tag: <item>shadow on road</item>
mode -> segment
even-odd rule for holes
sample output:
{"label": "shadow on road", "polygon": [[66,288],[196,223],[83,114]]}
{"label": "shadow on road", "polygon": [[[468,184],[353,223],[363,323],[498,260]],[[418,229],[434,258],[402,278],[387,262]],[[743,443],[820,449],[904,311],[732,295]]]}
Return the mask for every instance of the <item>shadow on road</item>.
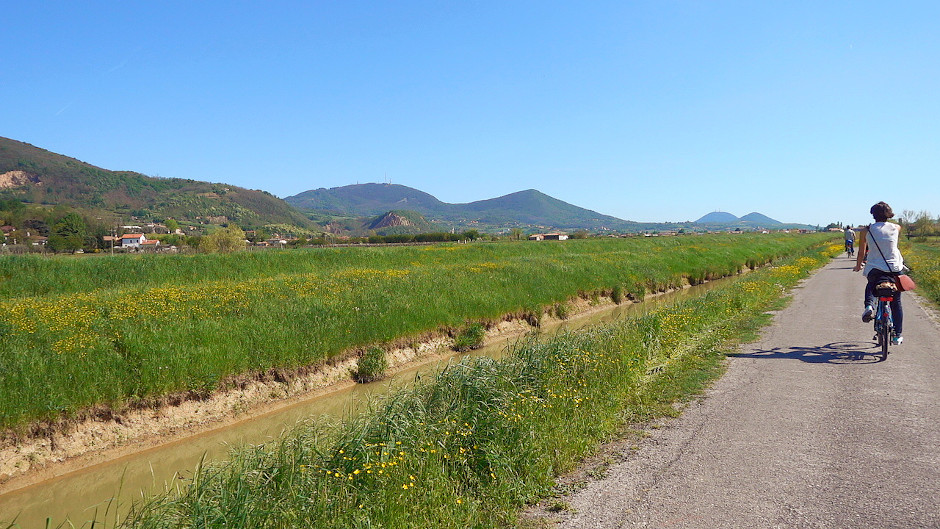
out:
{"label": "shadow on road", "polygon": [[727,356],[739,358],[778,359],[798,360],[809,363],[853,364],[864,363],[875,363],[880,361],[880,350],[872,342],[834,342],[825,345],[813,347],[803,347],[775,348],[742,353],[732,353]]}

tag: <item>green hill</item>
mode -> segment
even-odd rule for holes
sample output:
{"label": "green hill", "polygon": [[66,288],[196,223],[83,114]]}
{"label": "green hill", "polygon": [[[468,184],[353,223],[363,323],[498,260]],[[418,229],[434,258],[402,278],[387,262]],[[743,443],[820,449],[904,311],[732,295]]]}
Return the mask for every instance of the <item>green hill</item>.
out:
{"label": "green hill", "polygon": [[501,228],[514,227],[569,229],[632,231],[642,230],[644,225],[605,215],[564,202],[533,189],[518,192],[496,198],[462,204],[451,204],[442,202],[429,194],[403,185],[368,183],[325,189],[310,190],[284,199],[289,203],[299,208],[349,215],[372,216],[391,210],[407,209],[420,213],[433,222],[440,222],[459,227]]}
{"label": "green hill", "polygon": [[391,184],[367,183],[327,189],[323,188],[303,192],[284,199],[290,204],[299,208],[328,211],[344,215],[369,216],[379,215],[392,210],[407,210],[419,212],[423,214],[439,214],[445,211],[449,205],[444,203],[427,193],[403,185]]}
{"label": "green hill", "polygon": [[246,189],[226,184],[173,178],[156,178],[129,171],[111,171],[19,141],[0,137],[0,200],[13,199],[32,204],[69,206],[76,209],[109,212],[121,218],[174,218],[181,222],[204,223],[234,222],[243,227],[255,227],[275,224],[312,227],[311,221],[287,203],[265,191]]}

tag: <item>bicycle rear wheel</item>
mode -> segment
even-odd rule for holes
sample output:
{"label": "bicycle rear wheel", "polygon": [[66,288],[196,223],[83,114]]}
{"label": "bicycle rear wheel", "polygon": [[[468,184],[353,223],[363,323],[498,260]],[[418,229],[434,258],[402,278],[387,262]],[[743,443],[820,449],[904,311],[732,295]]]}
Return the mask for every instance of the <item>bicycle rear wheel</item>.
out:
{"label": "bicycle rear wheel", "polygon": [[892,330],[890,308],[886,302],[882,301],[883,307],[880,308],[879,312],[881,316],[881,321],[879,327],[879,340],[881,347],[881,360],[883,361],[887,359]]}
{"label": "bicycle rear wheel", "polygon": [[888,350],[890,339],[889,334],[886,329],[883,329],[879,335],[879,341],[881,345],[881,360],[886,360],[888,354]]}

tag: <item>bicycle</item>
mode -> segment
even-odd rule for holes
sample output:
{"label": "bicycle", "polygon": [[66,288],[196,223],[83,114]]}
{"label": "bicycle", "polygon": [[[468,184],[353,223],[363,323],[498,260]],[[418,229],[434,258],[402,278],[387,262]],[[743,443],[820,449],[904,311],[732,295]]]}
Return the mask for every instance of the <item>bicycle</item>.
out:
{"label": "bicycle", "polygon": [[885,281],[877,285],[875,289],[875,293],[878,298],[877,306],[874,318],[874,327],[875,335],[873,338],[881,348],[881,362],[887,359],[889,345],[895,337],[895,332],[890,304],[894,299],[896,291],[896,287],[892,282]]}
{"label": "bicycle", "polygon": [[847,240],[845,242],[845,250],[849,258],[853,257],[855,253],[853,241]]}

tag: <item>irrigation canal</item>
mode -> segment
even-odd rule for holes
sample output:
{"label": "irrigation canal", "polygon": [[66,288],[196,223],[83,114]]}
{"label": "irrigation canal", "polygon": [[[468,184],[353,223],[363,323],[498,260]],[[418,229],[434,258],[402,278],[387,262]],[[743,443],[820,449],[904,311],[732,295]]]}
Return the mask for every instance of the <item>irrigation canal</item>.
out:
{"label": "irrigation canal", "polygon": [[[109,526],[131,502],[173,486],[182,477],[189,477],[203,459],[207,461],[224,459],[233,447],[249,444],[260,444],[276,438],[302,421],[314,419],[333,420],[361,409],[374,397],[415,381],[418,375],[435,373],[447,362],[441,361],[422,365],[379,382],[362,384],[305,400],[257,417],[85,468],[0,495],[0,528],[15,520],[18,528],[28,529],[64,526],[89,527],[95,521],[95,527]],[[728,280],[724,279],[649,298],[642,303],[621,305],[575,317],[564,322],[542,327],[542,335],[547,336],[560,332],[577,329],[638,315],[658,307],[701,294]],[[486,346],[469,354],[469,356],[503,357],[515,336]],[[456,353],[449,360],[468,355]]]}

